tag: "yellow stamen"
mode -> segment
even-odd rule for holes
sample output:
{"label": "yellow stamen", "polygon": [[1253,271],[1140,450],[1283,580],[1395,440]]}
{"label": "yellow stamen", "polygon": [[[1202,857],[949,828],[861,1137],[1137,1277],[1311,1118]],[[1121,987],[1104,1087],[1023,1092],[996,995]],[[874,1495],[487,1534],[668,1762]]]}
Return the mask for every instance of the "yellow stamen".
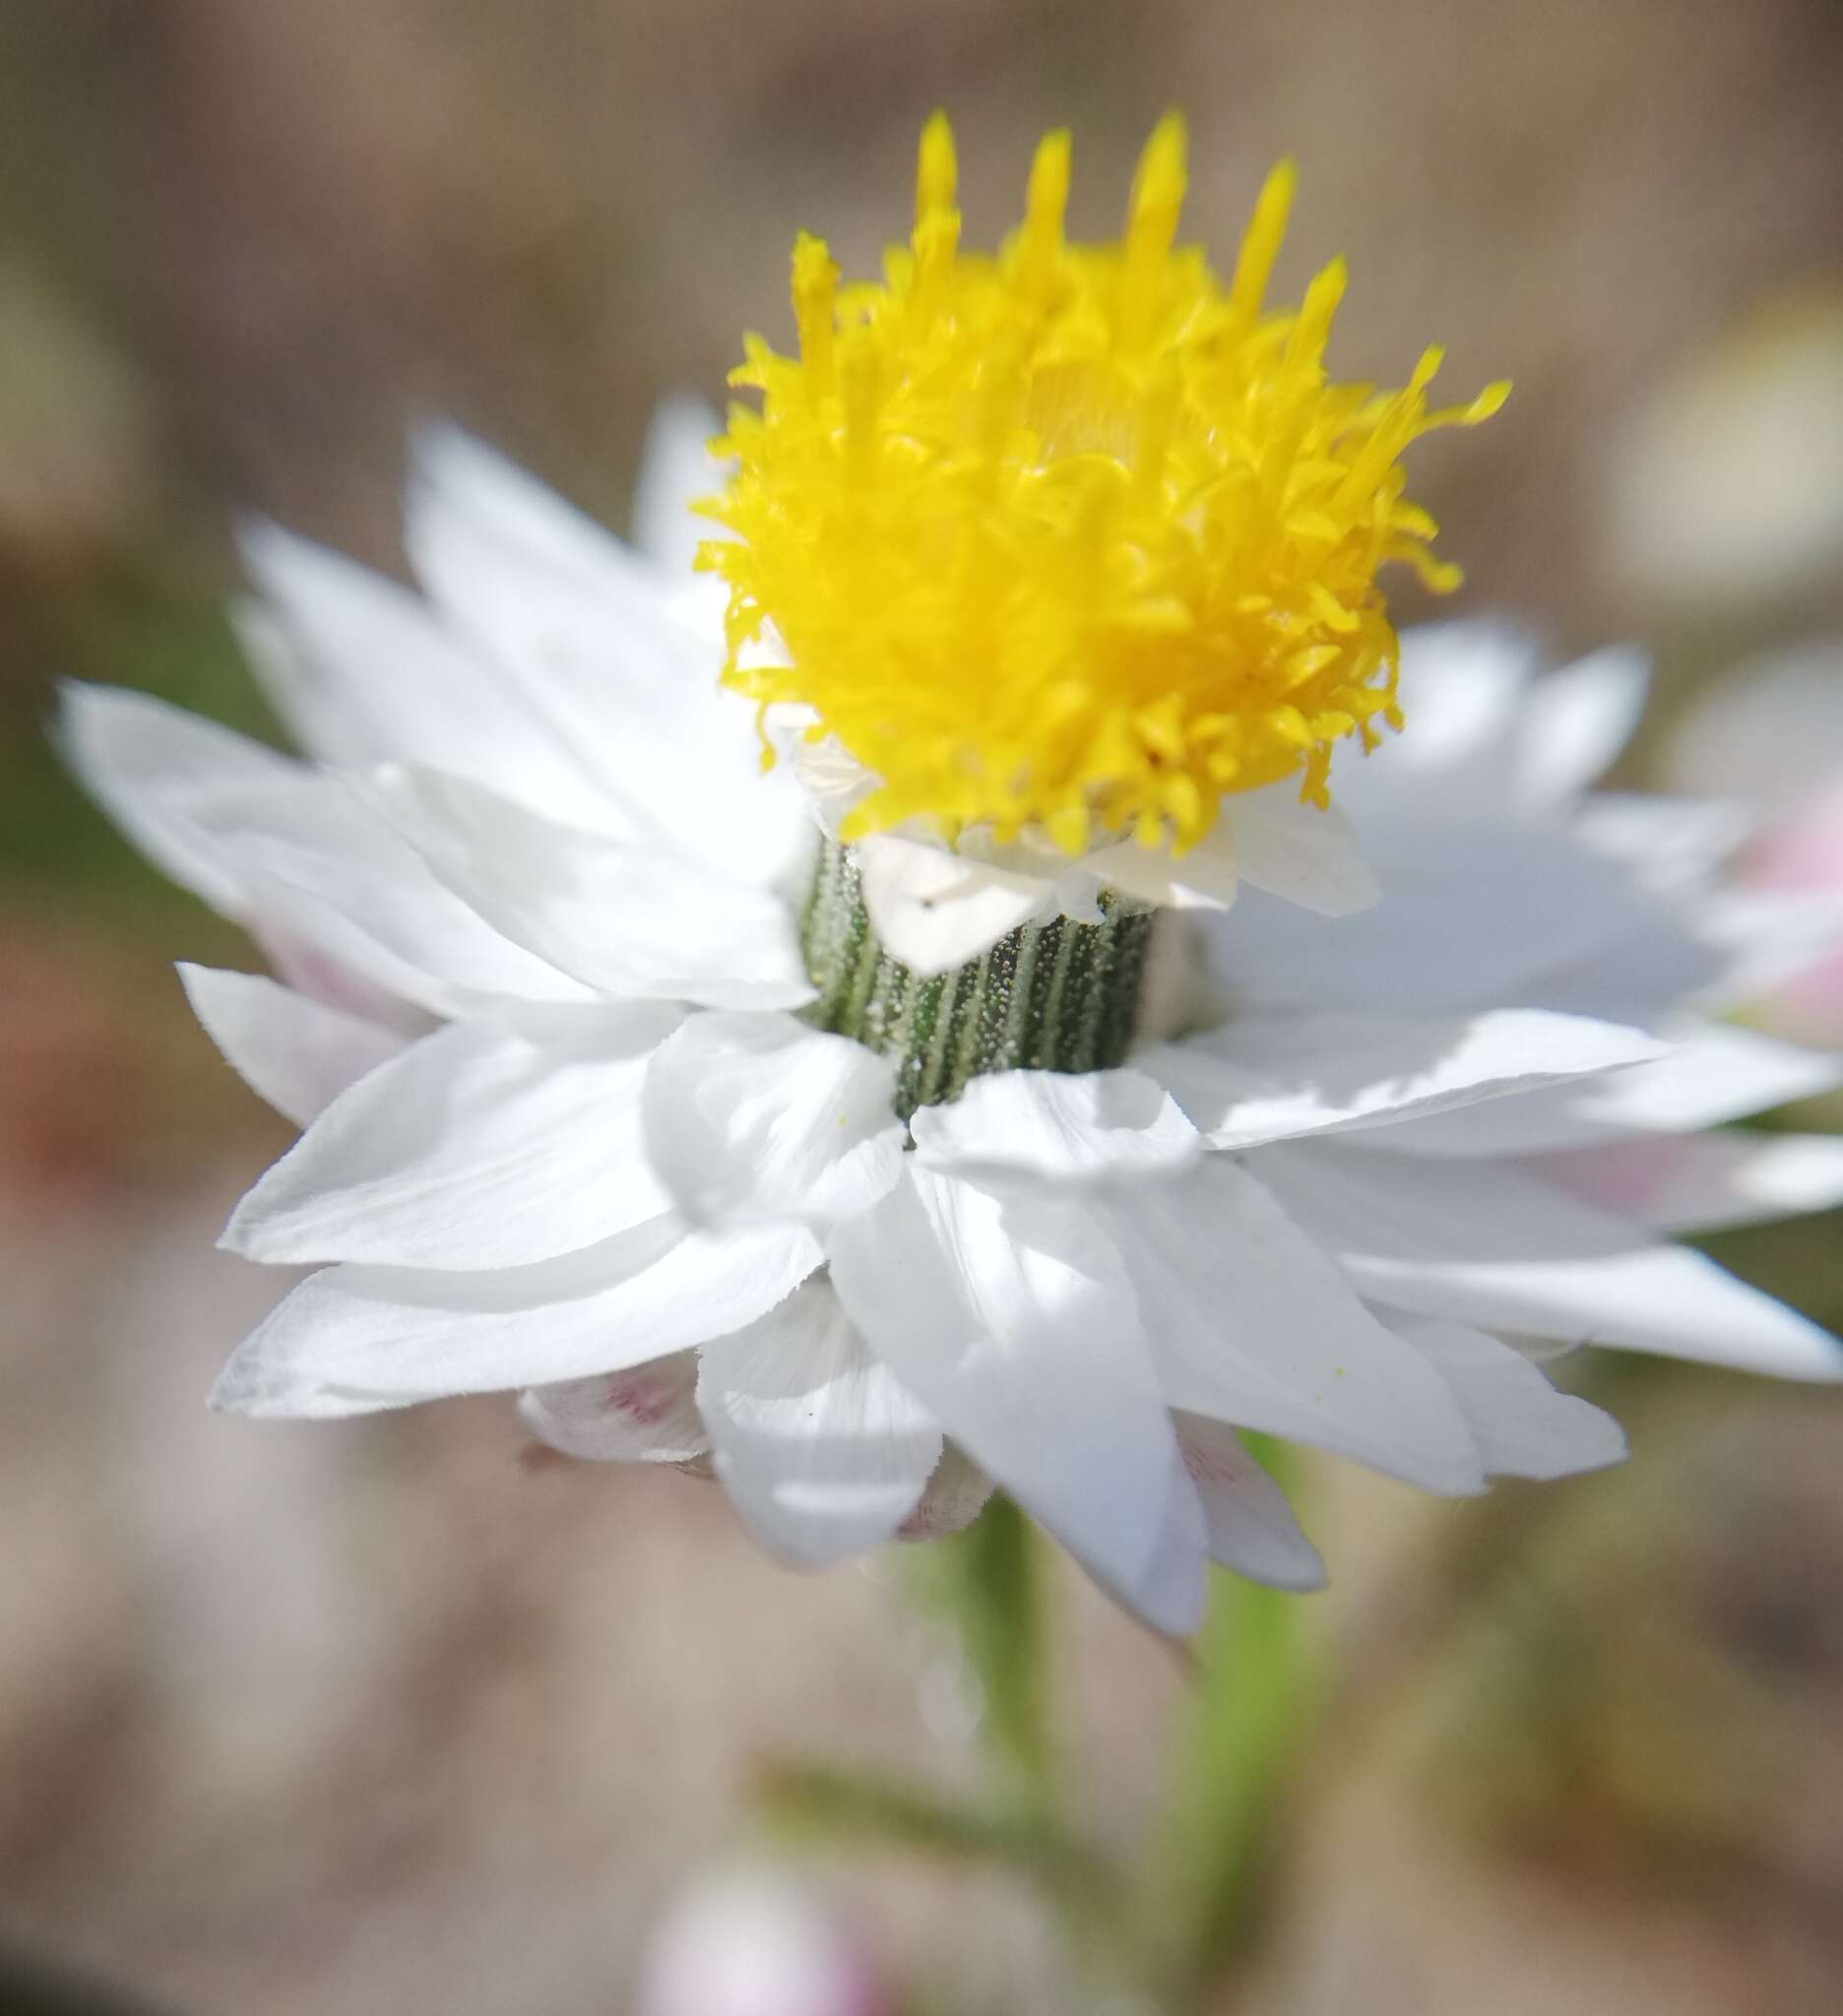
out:
{"label": "yellow stamen", "polygon": [[822,393],[831,389],[833,362],[838,270],[824,241],[802,232],[796,240],[793,261],[793,297],[802,362],[814,391]]}
{"label": "yellow stamen", "polygon": [[1156,322],[1162,287],[1187,186],[1186,136],[1182,119],[1174,112],[1161,121],[1146,145],[1136,174],[1130,202],[1123,252],[1119,337],[1121,348],[1132,350],[1141,346]]}
{"label": "yellow stamen", "polygon": [[1283,160],[1263,186],[1227,286],[1176,236],[1186,181],[1183,123],[1165,119],[1144,150],[1119,243],[1071,246],[1062,235],[1071,167],[1067,135],[1053,132],[1036,150],[1023,225],[995,256],[962,252],[952,131],[938,114],[921,138],[913,240],[888,258],[884,283],[844,287],[823,242],[802,235],[793,258],[797,358],[750,338],[732,382],[761,392],[760,413],[736,407],[717,450],[737,466],[727,491],[703,508],[734,536],[706,545],[699,562],[730,584],[728,682],[761,703],[800,702],[878,781],[849,817],[848,839],[918,820],[950,840],[972,825],[1007,841],[1030,827],[1070,852],[1123,835],[1183,850],[1209,832],[1223,795],[1297,776],[1303,796],[1324,802],[1333,745],[1398,725],[1396,641],[1374,574],[1399,561],[1443,593],[1458,570],[1431,558],[1432,520],[1403,497],[1399,455],[1424,432],[1487,419],[1508,389],[1493,385],[1465,408],[1428,410],[1436,349],[1395,393],[1327,381],[1322,357],[1346,280],[1342,260],[1317,275],[1297,311],[1264,306],[1292,200],[1294,169]]}

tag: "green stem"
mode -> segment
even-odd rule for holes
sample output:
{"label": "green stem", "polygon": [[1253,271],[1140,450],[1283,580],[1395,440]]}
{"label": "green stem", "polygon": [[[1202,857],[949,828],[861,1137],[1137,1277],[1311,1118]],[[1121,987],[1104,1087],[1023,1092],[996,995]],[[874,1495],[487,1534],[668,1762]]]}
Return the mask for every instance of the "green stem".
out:
{"label": "green stem", "polygon": [[851,850],[828,839],[822,848],[800,922],[802,953],[818,997],[800,1012],[816,1027],[853,1038],[891,1058],[897,1073],[896,1111],[905,1119],[920,1105],[950,1102],[978,1073],[1022,1068],[1084,1073],[1122,1062],[1132,1040],[1153,920],[1150,911],[1130,909],[1112,893],[1103,897],[1104,920],[1082,925],[1061,917],[1018,927],[958,971],[931,976],[916,976],[880,946],[862,905],[858,869]]}
{"label": "green stem", "polygon": [[870,1842],[953,1860],[984,1860],[1006,1866],[1041,1884],[1067,1903],[1089,1912],[1117,1890],[1111,1867],[1074,1837],[1039,1817],[1012,1810],[974,1810],[941,1799],[922,1788],[878,1774],[810,1763],[769,1766],[756,1782],[756,1803],[769,1823],[784,1833],[828,1845],[848,1841]]}
{"label": "green stem", "polygon": [[983,1690],[986,1738],[1033,1807],[1042,1814],[1052,1810],[1054,1782],[1048,1676],[1048,1613],[1039,1541],[1029,1521],[1010,1498],[996,1493],[982,1515],[959,1541],[956,1616],[965,1653]]}
{"label": "green stem", "polygon": [[[1218,1570],[1207,1622],[1195,1645],[1199,1680],[1191,1720],[1177,1743],[1176,1782],[1146,1904],[1158,1945],[1168,1954],[1173,2007],[1204,2007],[1213,1981],[1248,1949],[1264,1918],[1286,1799],[1319,1695],[1303,1599]],[[1265,1466],[1290,1484],[1291,1455],[1284,1445],[1253,1437]]]}

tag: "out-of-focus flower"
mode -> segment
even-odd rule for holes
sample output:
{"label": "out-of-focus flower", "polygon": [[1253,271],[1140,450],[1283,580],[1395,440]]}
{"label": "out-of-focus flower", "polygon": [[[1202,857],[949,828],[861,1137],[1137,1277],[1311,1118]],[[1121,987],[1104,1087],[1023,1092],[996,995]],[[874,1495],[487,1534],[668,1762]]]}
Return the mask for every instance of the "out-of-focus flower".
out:
{"label": "out-of-focus flower", "polygon": [[790,1877],[760,1870],[740,1870],[698,1882],[670,1907],[649,1941],[643,1961],[635,2016],[888,2016],[894,2005],[884,1990],[870,1957],[838,1914]]}
{"label": "out-of-focus flower", "polygon": [[[1326,1447],[1440,1492],[1471,1492],[1493,1474],[1553,1477],[1615,1460],[1617,1425],[1558,1392],[1503,1336],[1585,1339],[1823,1379],[1843,1367],[1834,1344],[1656,1229],[1757,1208],[1756,1164],[1695,1131],[1830,1079],[1836,1065],[1756,1037],[1672,1019],[1734,964],[1704,909],[1718,848],[1707,821],[1672,804],[1578,799],[1636,710],[1641,676],[1619,659],[1525,683],[1526,660],[1492,633],[1464,629],[1411,640],[1408,696],[1424,720],[1400,744],[1339,783],[1367,820],[1389,896],[1370,911],[1333,917],[1250,887],[1233,910],[1149,902],[1176,895],[1185,804],[1158,796],[1163,727],[1085,773],[1093,818],[1170,868],[1172,888],[1109,879],[1101,902],[1069,914],[1047,880],[1021,911],[983,910],[962,961],[940,970],[942,901],[910,882],[902,904],[878,907],[873,794],[815,795],[810,766],[759,765],[750,708],[715,679],[720,648],[662,477],[652,482],[635,552],[451,432],[421,442],[410,491],[407,541],[421,598],[275,531],[249,542],[254,662],[311,760],[296,763],[144,699],[79,691],[67,718],[73,757],[125,829],[266,947],[282,980],[189,970],[199,1014],[236,1068],[307,1130],[237,1210],[226,1241],[250,1257],[328,1264],[289,1295],[225,1369],[219,1402],[259,1416],[353,1414],[452,1393],[518,1387],[533,1431],[570,1454],[708,1466],[783,1556],[807,1565],[970,1518],[995,1477],[1116,1595],[1168,1631],[1190,1628],[1209,1557],[1286,1588],[1313,1586],[1323,1569],[1238,1426]],[[1032,224],[1004,256],[1028,270],[1034,245],[1055,263],[1112,260],[1114,309],[1142,337],[1141,311],[1169,304],[1235,322],[1237,289],[1198,304],[1194,257],[1141,237],[1170,166],[1169,135],[1149,152],[1123,252],[1102,256],[1032,238]],[[1062,787],[916,814],[899,792],[900,839],[955,876],[973,825],[1010,848],[1034,825],[1070,864],[1095,858],[1060,817]],[[1401,507],[1384,450],[1419,424],[1418,393],[1334,406],[1340,498],[1373,485],[1360,541],[1384,556]],[[1236,833],[1241,877],[1298,892],[1345,875],[1345,830],[1308,805]],[[1104,425],[1114,379],[1090,360],[1063,382],[1056,421],[1131,487],[1140,429],[1123,449]],[[1318,515],[1265,531],[1277,594],[1331,538]],[[929,247],[946,227],[926,144],[917,244],[890,271],[925,297]],[[1265,318],[1256,355],[1292,356],[1322,335],[1301,314]],[[859,326],[838,297],[839,441],[854,455],[849,335]],[[1308,605],[1339,639],[1359,601],[1385,658],[1372,588]],[[871,425],[868,442],[890,460],[962,451]],[[1336,707],[1298,744],[1296,770],[1309,792]],[[813,724],[867,769],[831,692]],[[1303,426],[1323,390],[1315,369],[1284,392]],[[656,462],[693,461],[678,413]],[[1668,1209],[1625,1169],[1670,1174]],[[1194,782],[1192,737],[1161,761]],[[1150,677],[1148,619],[1130,674]],[[1094,529],[1079,512],[1063,529],[1076,546]]]}
{"label": "out-of-focus flower", "polygon": [[[1748,1015],[1756,1025],[1805,1041],[1843,1048],[1843,638],[1813,639],[1743,663],[1700,698],[1675,727],[1665,764],[1671,783],[1687,792],[1728,792],[1748,807],[1754,824],[1734,862],[1738,887],[1784,904],[1789,954],[1780,973],[1763,976]],[[1811,928],[1812,943],[1803,958],[1790,925],[1802,914]]]}

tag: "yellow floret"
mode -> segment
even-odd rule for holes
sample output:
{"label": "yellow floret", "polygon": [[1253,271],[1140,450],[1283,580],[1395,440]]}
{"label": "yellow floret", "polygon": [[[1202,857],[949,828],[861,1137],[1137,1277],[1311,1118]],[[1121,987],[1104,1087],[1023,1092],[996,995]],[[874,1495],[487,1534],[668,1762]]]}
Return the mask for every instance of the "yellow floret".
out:
{"label": "yellow floret", "polygon": [[1303,796],[1324,803],[1332,746],[1351,734],[1373,746],[1379,721],[1398,727],[1396,639],[1374,577],[1384,562],[1405,561],[1441,593],[1459,574],[1431,557],[1432,520],[1404,499],[1400,454],[1421,433],[1493,413],[1509,388],[1493,385],[1466,409],[1430,411],[1425,395],[1440,359],[1430,348],[1399,392],[1328,382],[1322,353],[1346,276],[1340,260],[1316,276],[1296,311],[1265,313],[1265,289],[1285,229],[1295,174],[1284,161],[1266,179],[1227,286],[1176,233],[1185,184],[1185,128],[1175,115],[1160,123],[1142,157],[1120,243],[1075,246],[1062,236],[1071,157],[1065,133],[1044,139],[1030,176],[1025,221],[995,257],[960,252],[953,137],[938,114],[922,136],[915,232],[888,251],[883,283],[844,285],[823,242],[802,234],[792,262],[797,359],[749,337],[732,384],[761,392],[761,410],[734,406],[715,452],[735,464],[728,490],[703,508],[734,536],[705,543],[699,562],[730,585],[727,682],[762,703],[800,702],[879,782],[852,812],[847,839],[920,819],[950,840],[975,825],[1007,843],[1029,826],[1072,853],[1119,833],[1184,850],[1210,830],[1222,796],[1300,774]]}

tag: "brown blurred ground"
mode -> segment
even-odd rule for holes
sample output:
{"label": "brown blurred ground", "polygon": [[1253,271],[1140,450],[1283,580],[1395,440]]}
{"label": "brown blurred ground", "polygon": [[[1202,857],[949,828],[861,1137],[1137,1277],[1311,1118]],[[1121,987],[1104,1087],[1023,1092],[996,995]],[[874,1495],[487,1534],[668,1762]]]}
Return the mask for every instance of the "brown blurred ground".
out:
{"label": "brown blurred ground", "polygon": [[[960,128],[969,238],[1008,224],[1038,131],[1075,127],[1078,224],[1111,229],[1144,130],[1173,101],[1192,116],[1192,229],[1226,252],[1268,161],[1297,153],[1303,185],[1283,283],[1342,248],[1355,272],[1333,363],[1392,378],[1437,337],[1457,392],[1510,374],[1514,401],[1487,430],[1427,444],[1416,477],[1480,606],[1509,606],[1572,645],[1632,631],[1661,645],[1666,706],[1734,652],[1843,619],[1843,569],[1807,554],[1699,594],[1695,562],[1631,561],[1660,392],[1776,315],[1823,316],[1843,285],[1843,15],[1827,0],[1250,5],[881,4],[434,0],[52,0],[0,13],[0,1928],[198,2013],[622,2009],[642,1929],[674,1880],[731,1842],[752,1760],[785,1749],[844,1749],[952,1781],[972,1771],[944,1646],[881,1578],[793,1579],[756,1558],[711,1492],[674,1478],[521,1466],[509,1412],[487,1403],[341,1427],[258,1428],[202,1412],[209,1372],[273,1290],[209,1246],[218,1219],[279,1139],[183,1018],[171,957],[238,958],[234,940],[136,865],[55,773],[38,731],[53,671],[119,678],[256,723],[220,621],[227,513],[249,505],[389,561],[399,442],[416,412],[455,411],[618,524],[649,407],[667,390],[719,394],[745,324],[783,333],[787,244],[805,223],[860,268],[904,221],[913,135],[937,101]],[[1824,2010],[1843,2005],[1843,1512],[1833,1402],[1646,1367],[1621,1383],[1641,1460],[1617,1478],[1433,1510],[1339,1478],[1329,1517],[1350,1680],[1316,1770],[1261,2003],[1320,2011]],[[891,1866],[853,1877],[884,1946],[955,2012],[1071,2008],[1048,1926],[1002,1883]],[[1103,1837],[1131,1841],[1176,1684],[1165,1660],[1071,1584],[1072,1775]],[[1739,1261],[1833,1323],[1843,1312],[1835,1224],[1749,1240]],[[1718,510],[1736,490],[1714,452],[1663,464]]]}

